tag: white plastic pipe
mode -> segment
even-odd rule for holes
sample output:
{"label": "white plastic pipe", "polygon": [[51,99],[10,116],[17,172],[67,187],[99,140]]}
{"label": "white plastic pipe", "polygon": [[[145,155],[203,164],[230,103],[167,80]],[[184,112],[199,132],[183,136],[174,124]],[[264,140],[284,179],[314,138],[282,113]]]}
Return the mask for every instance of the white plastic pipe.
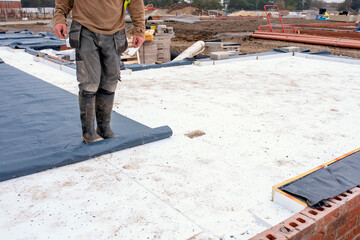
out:
{"label": "white plastic pipe", "polygon": [[203,41],[198,41],[188,48],[174,59],[173,61],[177,61],[182,60],[186,58],[191,58],[200,53],[204,51],[205,49],[205,42]]}

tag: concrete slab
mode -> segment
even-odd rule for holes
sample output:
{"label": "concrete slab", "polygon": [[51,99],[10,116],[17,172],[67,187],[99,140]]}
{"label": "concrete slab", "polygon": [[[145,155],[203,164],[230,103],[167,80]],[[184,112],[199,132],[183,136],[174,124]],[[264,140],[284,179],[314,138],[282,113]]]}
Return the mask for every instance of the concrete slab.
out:
{"label": "concrete slab", "polygon": [[113,167],[101,158],[93,160],[8,181],[0,183],[0,234],[3,239],[103,239],[187,239],[204,231],[173,208],[163,202],[125,174],[120,170]]}
{"label": "concrete slab", "polygon": [[[115,110],[129,117],[153,126],[166,122],[174,131],[173,138],[164,141],[119,152],[99,158],[107,172],[95,181],[91,179],[97,171],[105,173],[100,167],[92,173],[82,173],[84,179],[76,177],[79,173],[71,166],[42,173],[44,176],[35,175],[30,178],[18,178],[19,182],[1,183],[0,199],[1,219],[8,214],[7,209],[27,213],[24,221],[28,221],[40,214],[41,225],[45,231],[68,232],[64,224],[79,224],[77,218],[66,218],[66,222],[53,220],[48,214],[55,207],[46,200],[44,208],[38,209],[43,203],[42,197],[32,198],[25,190],[35,185],[42,194],[46,190],[58,197],[65,206],[59,209],[65,212],[74,200],[77,206],[84,204],[77,198],[99,199],[97,193],[87,193],[87,180],[94,184],[99,183],[100,193],[106,197],[101,207],[106,212],[118,212],[118,205],[111,202],[117,200],[127,208],[123,210],[126,216],[131,215],[135,207],[128,198],[135,197],[141,211],[135,211],[137,217],[143,211],[145,222],[150,220],[148,208],[154,203],[153,214],[155,220],[163,224],[165,239],[183,239],[192,234],[193,238],[215,238],[245,240],[264,230],[267,226],[276,224],[294,214],[271,201],[272,186],[330,160],[357,147],[360,140],[358,118],[360,111],[358,104],[360,70],[357,65],[313,59],[293,57],[291,53],[285,53],[275,58],[265,57],[218,61],[226,63],[213,66],[184,66],[135,72],[131,75],[123,76],[115,97]],[[0,52],[0,58],[12,65],[76,94],[78,90],[75,76],[57,70],[28,58],[26,53]],[[56,171],[69,182],[73,177],[80,185],[75,185],[68,191],[63,190],[57,195],[51,191],[54,182],[59,181]],[[124,229],[124,235],[137,237],[142,221],[137,224],[116,214],[121,221],[132,223]],[[13,213],[14,224],[6,228],[0,225],[1,233],[20,231],[28,226],[16,221]],[[155,236],[161,230],[157,223],[149,222],[144,231]],[[97,236],[97,229],[81,225],[77,231]],[[194,130],[204,131],[205,135],[191,139],[183,135]],[[122,181],[115,184],[116,190],[111,188],[113,181],[111,172],[119,173]],[[167,205],[166,215],[170,214],[170,228],[162,220],[165,211],[161,204]],[[177,233],[184,230],[176,224],[187,225],[184,236]],[[139,185],[145,192],[128,189],[126,184],[137,189]],[[21,206],[25,203],[26,208],[37,208],[36,212],[29,212]],[[16,191],[25,191],[24,198],[17,196]],[[132,181],[121,184],[128,176]],[[174,209],[180,215],[171,215]],[[109,229],[102,217],[104,228]],[[128,197],[123,198],[118,192],[123,193]],[[82,195],[75,193],[82,190]],[[72,209],[74,215],[79,213]],[[86,211],[94,209],[86,207]]]}

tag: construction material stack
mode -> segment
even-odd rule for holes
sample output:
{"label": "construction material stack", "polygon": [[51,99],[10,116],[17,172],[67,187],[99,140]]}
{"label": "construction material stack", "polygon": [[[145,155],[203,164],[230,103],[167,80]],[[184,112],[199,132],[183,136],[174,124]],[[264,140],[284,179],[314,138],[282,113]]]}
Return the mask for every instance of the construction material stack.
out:
{"label": "construction material stack", "polygon": [[228,51],[235,52],[235,55],[239,55],[240,49],[240,45],[239,43],[225,42],[206,42],[205,49],[205,51],[210,52],[220,52],[224,51],[226,52]]}
{"label": "construction material stack", "polygon": [[173,27],[168,27],[165,25],[158,25],[157,28],[155,38],[156,43],[157,41],[157,61],[162,62],[169,62],[171,61],[170,52],[171,39],[174,38],[174,34]]}
{"label": "construction material stack", "polygon": [[174,36],[174,32],[172,27],[168,27],[165,25],[157,25],[153,40],[149,40],[145,41],[144,45],[139,49],[140,57],[140,63],[144,64],[163,63],[171,61],[170,54],[170,50],[171,40]]}

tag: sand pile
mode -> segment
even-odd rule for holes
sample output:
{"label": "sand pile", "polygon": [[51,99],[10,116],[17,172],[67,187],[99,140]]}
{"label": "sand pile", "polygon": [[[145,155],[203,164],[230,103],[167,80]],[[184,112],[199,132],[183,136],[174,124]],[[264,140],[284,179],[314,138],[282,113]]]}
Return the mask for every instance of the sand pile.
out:
{"label": "sand pile", "polygon": [[164,7],[164,9],[167,9],[169,15],[170,14],[182,14],[199,15],[205,15],[208,13],[197,5],[193,3],[189,3],[181,2],[183,3],[178,3],[170,5]]}
{"label": "sand pile", "polygon": [[229,14],[229,16],[254,16],[252,17],[257,16],[265,16],[265,12],[263,11],[246,11],[243,10]]}

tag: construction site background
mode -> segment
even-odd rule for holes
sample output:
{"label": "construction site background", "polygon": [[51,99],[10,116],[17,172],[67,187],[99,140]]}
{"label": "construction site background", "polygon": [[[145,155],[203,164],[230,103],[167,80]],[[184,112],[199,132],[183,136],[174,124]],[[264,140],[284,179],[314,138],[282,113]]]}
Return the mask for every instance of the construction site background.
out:
{"label": "construction site background", "polygon": [[[197,41],[202,40],[206,40],[217,39],[223,42],[231,42],[240,44],[239,55],[270,51],[276,48],[282,48],[290,45],[313,51],[326,50],[335,55],[345,55],[360,58],[360,52],[356,49],[335,47],[301,43],[291,43],[284,41],[269,40],[252,38],[251,34],[257,30],[259,26],[268,24],[264,11],[247,11],[243,10],[230,13],[219,10],[204,10],[195,5],[181,3],[183,4],[174,4],[161,9],[152,9],[146,10],[147,23],[148,27],[162,25],[172,29],[173,34],[169,37],[161,40],[161,48],[156,51],[162,51],[156,59],[158,61],[165,62],[169,60],[169,51],[182,52]],[[287,10],[279,10],[285,24],[291,24],[295,26],[298,33],[315,34],[339,34],[340,37],[347,33],[355,38],[360,37],[360,33],[355,31],[355,27],[359,26],[359,15],[340,15],[341,12],[335,11],[328,11],[329,15],[328,21],[315,20],[319,14],[319,10],[307,10],[299,12],[295,12]],[[14,31],[27,29],[33,32],[49,32],[53,33],[53,25],[51,20],[53,13],[53,8],[24,8],[13,15],[17,19],[11,19],[8,13],[8,22],[5,21],[3,9],[0,15],[0,31]],[[277,12],[270,10],[271,21],[278,30],[280,23]],[[133,28],[130,21],[126,25],[127,34],[130,39],[133,33]],[[343,26],[340,28],[334,25],[341,22],[352,22],[352,26]],[[140,50],[144,59],[149,59],[149,55],[152,51],[145,51],[145,53]],[[157,44],[148,42],[146,45],[152,46],[153,50]],[[304,26],[307,24],[316,24],[313,26]],[[29,21],[21,21],[25,19]],[[69,19],[69,26],[71,19]]]}
{"label": "construction site background", "polygon": [[9,20],[7,21],[16,20],[22,20],[41,19],[52,19],[54,15],[54,8],[49,7],[45,8],[9,8],[5,7],[7,8],[1,8],[0,11],[0,21]]}

